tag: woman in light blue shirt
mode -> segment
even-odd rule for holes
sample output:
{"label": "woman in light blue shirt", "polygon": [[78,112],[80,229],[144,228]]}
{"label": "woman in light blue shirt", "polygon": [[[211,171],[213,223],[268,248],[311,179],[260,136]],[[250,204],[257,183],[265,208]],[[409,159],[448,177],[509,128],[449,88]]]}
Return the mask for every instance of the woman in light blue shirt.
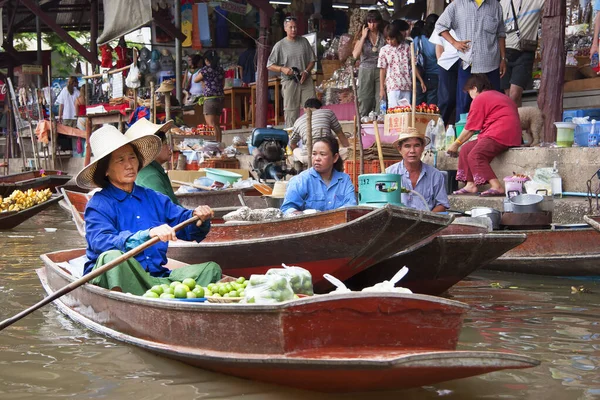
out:
{"label": "woman in light blue shirt", "polygon": [[287,214],[298,213],[308,209],[314,209],[320,211],[325,211],[339,208],[345,206],[353,206],[357,205],[354,187],[348,174],[343,172],[343,162],[339,154],[339,146],[336,138],[324,137],[314,141],[312,152],[312,163],[313,167],[292,178],[288,185],[284,201],[280,209]]}

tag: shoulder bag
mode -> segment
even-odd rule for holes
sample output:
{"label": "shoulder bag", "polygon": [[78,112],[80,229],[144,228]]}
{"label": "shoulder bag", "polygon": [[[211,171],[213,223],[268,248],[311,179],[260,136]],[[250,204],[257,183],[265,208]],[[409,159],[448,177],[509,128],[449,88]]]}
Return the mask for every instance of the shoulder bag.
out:
{"label": "shoulder bag", "polygon": [[537,33],[535,40],[530,40],[522,38],[520,33],[520,29],[518,23],[517,14],[514,5],[513,0],[510,1],[514,20],[516,34],[519,42],[519,46],[521,51],[528,52],[536,52],[538,44],[537,39]]}

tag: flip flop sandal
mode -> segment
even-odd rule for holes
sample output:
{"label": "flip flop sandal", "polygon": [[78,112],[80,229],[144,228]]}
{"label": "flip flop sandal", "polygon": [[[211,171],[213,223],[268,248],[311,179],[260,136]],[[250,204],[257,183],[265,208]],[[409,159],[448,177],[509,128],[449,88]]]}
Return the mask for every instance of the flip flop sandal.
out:
{"label": "flip flop sandal", "polygon": [[473,193],[468,191],[464,188],[462,188],[453,192],[453,195],[476,195],[476,193]]}
{"label": "flip flop sandal", "polygon": [[493,197],[504,196],[505,194],[506,193],[493,189],[489,189],[485,191],[481,193],[480,192],[480,197]]}

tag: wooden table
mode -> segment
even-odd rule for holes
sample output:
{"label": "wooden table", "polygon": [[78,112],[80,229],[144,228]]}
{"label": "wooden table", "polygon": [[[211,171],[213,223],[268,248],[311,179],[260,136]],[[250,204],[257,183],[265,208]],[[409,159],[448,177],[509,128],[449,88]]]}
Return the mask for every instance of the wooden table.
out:
{"label": "wooden table", "polygon": [[[274,119],[274,125],[279,125],[280,96],[281,88],[281,81],[279,77],[275,77],[268,80],[268,87],[274,87],[275,92]],[[252,126],[255,126],[256,102],[256,82],[250,84],[251,94],[252,122]]]}
{"label": "wooden table", "polygon": [[[251,88],[247,87],[231,87],[224,89],[225,100],[224,104],[228,104],[227,100],[229,97],[230,113],[230,121],[225,121],[225,124],[231,126],[231,129],[235,129],[241,127],[243,125],[247,125],[251,122],[248,116],[249,112],[248,97],[251,96]],[[236,125],[235,114],[235,110],[240,110],[241,108],[244,112],[243,115],[244,119],[242,121],[242,116],[240,112],[240,125],[239,127]],[[243,104],[243,109],[242,107],[236,108],[236,100],[240,98],[240,104]]]}
{"label": "wooden table", "polygon": [[[84,164],[85,166],[89,165],[91,158],[90,138],[94,125],[100,125],[108,123],[118,123],[118,128],[122,133],[124,130],[124,122],[128,120],[128,116],[124,115],[118,111],[112,111],[104,113],[89,114],[84,117],[87,118],[86,125],[86,144],[85,159]],[[128,108],[127,112],[131,112],[132,110]]]}

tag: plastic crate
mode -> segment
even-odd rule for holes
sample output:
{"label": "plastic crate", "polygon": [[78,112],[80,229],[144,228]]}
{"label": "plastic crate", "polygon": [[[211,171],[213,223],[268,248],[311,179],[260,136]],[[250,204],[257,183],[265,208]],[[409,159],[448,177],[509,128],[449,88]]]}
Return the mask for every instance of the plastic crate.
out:
{"label": "plastic crate", "polygon": [[[344,172],[350,175],[352,181],[355,187],[355,190],[359,190],[357,184],[358,180],[360,165],[360,161],[355,163],[351,160],[346,160],[344,163]],[[380,171],[380,165],[379,160],[364,161],[364,174],[386,173],[384,171]],[[401,161],[399,158],[394,160],[384,160],[385,169]]]}
{"label": "plastic crate", "polygon": [[597,121],[600,121],[600,108],[594,108],[592,109],[585,109],[581,110],[583,113],[582,117],[589,117],[590,122],[593,119]]}
{"label": "plastic crate", "polygon": [[206,159],[197,166],[200,168],[210,168],[231,169],[240,169],[240,163],[237,158],[227,159],[215,158],[217,159]]}
{"label": "plastic crate", "polygon": [[[577,124],[574,135],[574,141],[578,146],[583,147],[588,147],[588,137],[591,130],[592,124],[591,123],[587,124]],[[600,128],[599,126],[594,129]]]}
{"label": "plastic crate", "polygon": [[563,111],[563,122],[572,122],[572,119],[576,117],[582,117],[584,116],[583,111],[585,110],[579,109],[575,109],[571,110],[567,110]]}

